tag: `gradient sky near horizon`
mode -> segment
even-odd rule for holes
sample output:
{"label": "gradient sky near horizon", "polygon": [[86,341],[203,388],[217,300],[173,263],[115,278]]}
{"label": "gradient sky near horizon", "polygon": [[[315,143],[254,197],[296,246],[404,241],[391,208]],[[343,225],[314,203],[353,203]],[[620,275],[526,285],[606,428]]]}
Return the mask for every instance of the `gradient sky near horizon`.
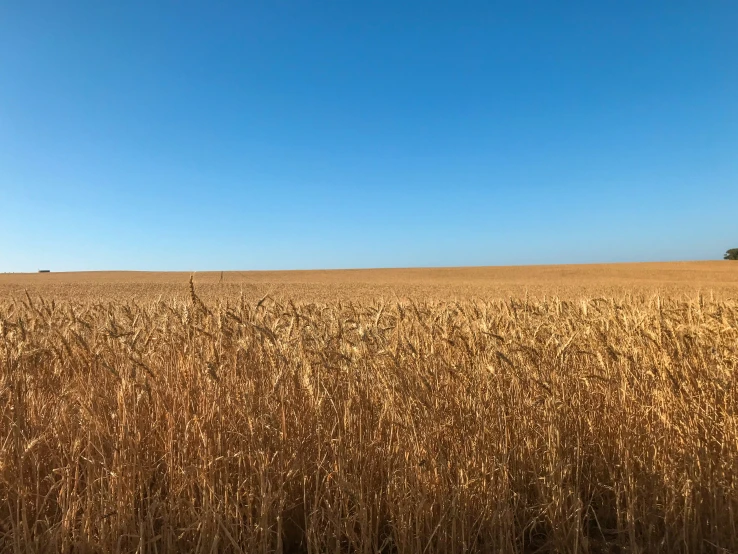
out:
{"label": "gradient sky near horizon", "polygon": [[437,266],[719,259],[729,247],[738,247],[738,3],[727,1],[468,2],[388,1],[301,1],[207,2],[183,1],[28,1],[0,5],[0,271],[141,269],[146,270],[206,270]]}

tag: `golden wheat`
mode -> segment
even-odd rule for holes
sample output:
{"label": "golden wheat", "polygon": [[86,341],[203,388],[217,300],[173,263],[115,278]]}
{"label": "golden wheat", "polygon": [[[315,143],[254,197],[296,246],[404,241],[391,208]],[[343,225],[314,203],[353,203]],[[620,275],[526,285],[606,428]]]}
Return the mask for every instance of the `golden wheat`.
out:
{"label": "golden wheat", "polygon": [[568,300],[525,297],[494,300],[427,301],[364,299],[305,304],[267,295],[258,302],[229,294],[206,305],[191,282],[181,301],[118,302],[46,300],[29,296],[0,302],[0,550],[10,552],[608,552],[737,552],[738,544],[738,302],[694,297],[623,296]]}

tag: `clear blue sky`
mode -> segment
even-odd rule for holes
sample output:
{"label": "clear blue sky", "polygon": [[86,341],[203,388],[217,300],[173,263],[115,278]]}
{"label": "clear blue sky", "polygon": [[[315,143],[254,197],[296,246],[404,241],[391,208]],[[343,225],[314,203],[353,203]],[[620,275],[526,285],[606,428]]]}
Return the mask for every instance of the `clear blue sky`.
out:
{"label": "clear blue sky", "polygon": [[480,265],[695,259],[720,259],[726,249],[738,246],[738,3],[733,1],[432,2],[384,1],[261,1],[255,2],[135,1],[27,1],[0,4],[0,271],[124,269],[201,270]]}

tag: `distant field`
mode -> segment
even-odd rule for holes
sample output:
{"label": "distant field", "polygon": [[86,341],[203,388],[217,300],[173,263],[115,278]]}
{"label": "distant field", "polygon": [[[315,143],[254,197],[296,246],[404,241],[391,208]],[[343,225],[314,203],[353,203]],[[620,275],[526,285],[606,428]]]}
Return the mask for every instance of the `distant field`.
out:
{"label": "distant field", "polygon": [[[251,300],[269,294],[307,301],[355,300],[368,297],[401,297],[447,299],[477,297],[488,298],[557,296],[561,298],[576,298],[584,296],[639,294],[691,295],[700,292],[718,297],[734,297],[738,292],[738,264],[725,261],[703,262],[630,263],[616,264],[398,269],[287,271],[197,272],[193,274],[198,293],[202,298],[210,299],[243,295]],[[187,297],[190,272],[132,272],[116,271],[36,274],[0,274],[0,296],[23,295],[25,290],[33,294],[62,299],[83,299],[90,296],[112,300],[130,298],[147,299]]]}
{"label": "distant field", "polygon": [[190,273],[60,273],[0,276],[0,552],[388,553],[477,553],[738,552],[738,262],[689,262],[683,263],[438,269],[274,272],[196,273],[190,287]]}

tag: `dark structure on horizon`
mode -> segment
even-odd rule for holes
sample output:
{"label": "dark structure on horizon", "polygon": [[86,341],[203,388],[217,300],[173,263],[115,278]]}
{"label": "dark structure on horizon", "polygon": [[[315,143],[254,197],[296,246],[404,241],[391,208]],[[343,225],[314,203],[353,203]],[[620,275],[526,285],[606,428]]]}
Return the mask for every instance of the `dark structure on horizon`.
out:
{"label": "dark structure on horizon", "polygon": [[738,260],[738,248],[732,248],[734,249],[730,249],[725,253],[724,258],[726,260]]}

